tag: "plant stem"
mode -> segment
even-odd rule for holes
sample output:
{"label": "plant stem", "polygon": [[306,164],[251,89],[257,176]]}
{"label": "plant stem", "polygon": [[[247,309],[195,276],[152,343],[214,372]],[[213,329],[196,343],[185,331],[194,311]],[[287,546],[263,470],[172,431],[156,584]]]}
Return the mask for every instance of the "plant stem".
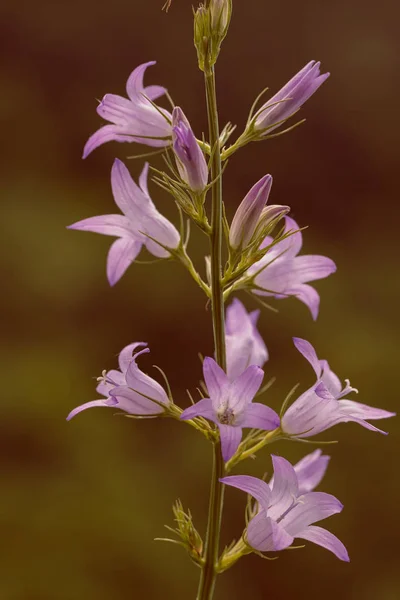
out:
{"label": "plant stem", "polygon": [[[214,182],[212,189],[212,211],[210,241],[211,245],[211,289],[212,315],[215,351],[216,361],[226,371],[225,329],[223,289],[221,284],[222,274],[222,190],[221,161],[219,138],[219,131],[214,68],[210,67],[205,72],[205,82],[209,128],[210,146],[212,154],[211,171],[211,177]],[[212,600],[214,591],[218,565],[219,543],[223,504],[224,487],[219,481],[225,471],[220,442],[213,444],[214,455],[207,529],[204,552],[204,565],[202,569],[198,590],[197,600]]]}

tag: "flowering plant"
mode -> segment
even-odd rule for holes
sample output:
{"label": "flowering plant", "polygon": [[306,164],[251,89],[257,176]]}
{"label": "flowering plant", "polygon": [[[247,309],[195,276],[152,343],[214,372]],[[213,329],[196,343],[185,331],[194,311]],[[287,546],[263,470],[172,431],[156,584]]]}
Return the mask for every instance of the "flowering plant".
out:
{"label": "flowering plant", "polygon": [[[132,342],[120,351],[118,369],[103,372],[96,389],[101,398],[83,403],[71,411],[67,420],[92,407],[110,407],[132,418],[172,418],[197,430],[213,445],[214,457],[207,529],[204,540],[194,525],[192,516],[179,501],[172,507],[177,525],[173,542],[181,544],[201,571],[197,600],[212,600],[217,575],[233,566],[245,554],[275,553],[293,547],[295,539],[310,541],[329,550],[342,561],[350,560],[345,546],[336,536],[315,523],[342,511],[343,506],[335,496],[315,490],[324,476],[330,458],[317,449],[293,466],[282,456],[272,455],[273,477],[269,482],[248,475],[230,474],[233,468],[269,444],[285,440],[305,440],[340,423],[353,421],[372,431],[383,432],[369,422],[395,415],[382,409],[370,407],[346,397],[357,390],[346,380],[344,387],[326,360],[320,360],[309,341],[293,337],[295,347],[310,364],[316,376],[315,383],[288,406],[293,391],[283,403],[279,415],[260,399],[271,383],[263,383],[268,350],[256,326],[260,310],[249,311],[234,294],[244,290],[263,305],[262,296],[277,299],[296,297],[307,306],[314,320],[318,318],[320,297],[309,283],[333,274],[337,269],[332,259],[317,255],[299,255],[303,239],[299,225],[288,215],[291,207],[271,204],[272,176],[268,173],[251,186],[229,225],[222,196],[222,180],[229,157],[251,142],[270,139],[293,128],[284,126],[330,75],[320,73],[320,62],[310,61],[281,90],[257,109],[259,97],[252,107],[244,130],[233,144],[227,145],[235,128],[229,123],[220,131],[215,82],[215,66],[232,17],[232,0],[208,0],[194,12],[194,37],[199,67],[204,74],[209,131],[208,140],[197,138],[182,108],[174,105],[165,88],[159,85],[144,86],[145,71],[154,61],[138,66],[129,76],[126,87],[128,98],[107,93],[96,110],[108,122],[90,137],[84,148],[84,159],[100,145],[110,141],[146,144],[165,156],[166,170],[159,170],[145,163],[137,185],[124,162],[116,158],[111,169],[112,194],[120,213],[85,218],[69,227],[115,237],[107,258],[107,275],[110,285],[116,285],[144,247],[157,258],[175,260],[182,264],[210,302],[215,352],[202,360],[203,379],[199,400],[184,408],[177,405],[165,374],[163,385],[140,369],[139,357],[150,351],[144,342]],[[246,524],[240,539],[220,552],[219,543],[225,486],[245,491],[249,497],[245,510]],[[210,255],[205,257],[206,273],[203,277],[188,254],[191,221],[210,239]],[[151,198],[148,183],[150,169],[153,181],[173,198],[180,216],[178,229],[159,212]],[[171,111],[157,104],[163,96],[171,100]]]}

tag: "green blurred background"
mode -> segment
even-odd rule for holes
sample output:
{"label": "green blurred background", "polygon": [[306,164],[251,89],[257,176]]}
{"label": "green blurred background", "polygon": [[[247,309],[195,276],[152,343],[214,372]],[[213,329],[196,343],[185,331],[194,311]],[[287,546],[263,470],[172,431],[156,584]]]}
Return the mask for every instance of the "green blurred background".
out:
{"label": "green blurred background", "polygon": [[[100,124],[95,101],[108,91],[123,94],[126,78],[136,65],[157,58],[146,81],[167,85],[176,103],[181,104],[199,135],[206,127],[202,82],[192,45],[191,1],[175,0],[168,16],[161,11],[162,0],[62,1],[3,0],[0,8],[2,60],[0,77],[3,154],[0,168],[4,212],[1,220],[2,256],[2,394],[0,427],[1,495],[1,600],[124,600],[132,598],[194,598],[199,573],[180,548],[152,541],[171,520],[171,504],[178,497],[192,509],[198,529],[204,532],[211,460],[210,446],[190,428],[164,420],[139,423],[100,409],[86,412],[68,424],[64,419],[72,407],[95,398],[94,379],[105,368],[115,368],[118,350],[131,341],[147,340],[153,353],[139,364],[150,371],[155,363],[167,372],[176,398],[186,407],[185,388],[194,388],[201,374],[197,352],[212,353],[210,318],[201,293],[177,264],[134,265],[113,290],[105,278],[105,260],[110,238],[65,230],[65,226],[87,216],[115,212],[108,178],[112,161],[142,150],[136,145],[107,144],[83,162],[80,157],[85,140]],[[276,408],[297,380],[304,388],[312,382],[312,372],[291,345],[293,334],[310,339],[338,373],[360,389],[359,401],[396,411],[399,359],[396,325],[399,303],[397,240],[398,127],[399,67],[398,4],[389,0],[374,3],[363,0],[265,2],[261,0],[234,0],[235,16],[217,68],[221,122],[234,121],[242,128],[253,98],[267,84],[273,93],[310,59],[320,60],[332,76],[301,112],[308,122],[285,137],[247,147],[232,159],[225,178],[226,203],[229,216],[253,183],[268,171],[274,175],[273,203],[290,204],[301,226],[308,225],[304,251],[329,255],[338,263],[338,274],[316,285],[322,296],[320,318],[314,324],[306,308],[294,299],[276,302],[280,314],[263,311],[259,325],[271,353],[266,375],[279,377],[265,401]],[[391,433],[387,438],[350,424],[320,437],[342,442],[326,449],[333,457],[322,488],[341,498],[346,510],[326,523],[345,543],[353,561],[346,565],[310,543],[302,550],[282,553],[276,562],[247,557],[219,580],[216,598],[323,599],[394,600],[400,597],[398,540],[399,536],[398,419],[382,424]],[[241,534],[243,523],[243,495],[228,491],[223,528],[224,541]],[[294,461],[312,450],[312,446],[285,443],[272,448]],[[161,212],[175,219],[173,203],[152,185],[153,196]],[[242,465],[247,472],[259,475],[271,467],[266,450],[254,463]],[[206,248],[202,237],[194,233],[190,249],[200,269]],[[139,173],[141,161],[130,161],[133,176]],[[248,309],[257,305],[245,296]]]}

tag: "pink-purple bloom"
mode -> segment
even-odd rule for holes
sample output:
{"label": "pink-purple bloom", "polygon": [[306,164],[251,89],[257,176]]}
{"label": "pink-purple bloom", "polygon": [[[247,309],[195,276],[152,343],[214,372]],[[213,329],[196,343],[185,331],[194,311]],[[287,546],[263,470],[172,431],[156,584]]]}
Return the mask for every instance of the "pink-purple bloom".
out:
{"label": "pink-purple bloom", "polygon": [[177,167],[182,180],[195,192],[201,193],[207,185],[208,177],[208,167],[203,153],[199,145],[188,120],[180,107],[175,107],[172,116],[172,129],[173,149],[175,154]]}
{"label": "pink-purple bloom", "polygon": [[271,98],[257,111],[254,126],[256,130],[261,131],[267,129],[264,135],[267,135],[284,121],[293,115],[316,91],[329,76],[330,73],[320,74],[320,62],[311,61],[302,69],[275,95]]}
{"label": "pink-purple bloom", "polygon": [[[292,218],[285,216],[285,233],[294,232],[281,241],[277,243],[268,250],[263,258],[258,261],[248,269],[247,274],[254,276],[254,283],[261,289],[255,288],[252,292],[258,295],[271,296],[281,299],[291,296],[295,296],[309,308],[314,320],[318,317],[320,299],[318,292],[307,282],[325,278],[336,271],[336,264],[329,258],[318,255],[307,255],[297,256],[302,246],[302,235],[296,222]],[[273,238],[267,235],[260,247],[265,248],[272,244]]]}
{"label": "pink-purple bloom", "polygon": [[261,311],[257,310],[248,313],[244,305],[236,297],[227,308],[226,313],[226,325],[225,329],[227,372],[228,379],[232,381],[238,377],[251,365],[262,367],[268,359],[268,352],[265,344],[260,334],[257,329],[257,322]]}
{"label": "pink-purple bloom", "polygon": [[97,113],[104,119],[111,122],[111,124],[103,126],[89,138],[84,148],[83,158],[87,157],[95,148],[109,141],[126,142],[135,142],[155,147],[161,147],[170,145],[172,132],[171,127],[171,114],[163,108],[154,105],[154,101],[166,93],[166,89],[157,85],[144,87],[143,80],[147,67],[155,65],[155,60],[138,66],[131,74],[127,81],[126,88],[129,99],[115,94],[106,94],[97,108]]}
{"label": "pink-purple bloom", "polygon": [[252,187],[239,206],[232,221],[229,234],[229,242],[231,247],[235,249],[246,248],[251,241],[257,229],[261,226],[265,226],[272,221],[289,210],[288,206],[273,205],[266,207],[271,189],[273,180],[271,175],[265,175]]}
{"label": "pink-purple bloom", "polygon": [[[170,403],[165,391],[159,383],[139,369],[136,361],[139,356],[150,351],[143,342],[136,342],[125,347],[119,354],[119,370],[111,370],[104,373],[96,389],[98,394],[105,396],[105,399],[91,401],[77,407],[69,413],[67,420],[71,419],[84,410],[95,407],[113,407],[133,415],[151,416],[163,413]],[[143,348],[136,352],[140,347]]]}
{"label": "pink-purple bloom", "polygon": [[114,214],[91,217],[78,222],[68,227],[72,229],[87,231],[118,237],[109,250],[107,265],[107,275],[110,285],[114,285],[122,276],[126,270],[139,254],[144,245],[152,255],[161,258],[167,258],[171,255],[165,248],[176,249],[180,242],[180,236],[175,227],[162,215],[158,212],[150,197],[147,186],[148,170],[149,165],[146,163],[139,179],[139,186],[134,182],[127,168],[120,160],[116,159],[112,167],[111,180],[114,199],[116,204],[123,214]]}
{"label": "pink-purple bloom", "polygon": [[[313,491],[318,486],[324,476],[331,457],[327,455],[323,455],[321,450],[318,449],[304,457],[295,465],[293,467],[295,471],[298,481],[299,492],[301,495]],[[269,483],[269,486],[272,490],[274,478],[272,477]]]}
{"label": "pink-purple bloom", "polygon": [[338,377],[330,368],[327,360],[319,360],[312,345],[304,339],[294,338],[294,343],[298,351],[306,358],[313,368],[317,377],[317,383],[295,400],[283,416],[281,422],[281,428],[286,434],[300,438],[306,438],[317,434],[341,422],[355,422],[370,430],[386,433],[367,422],[371,420],[393,417],[395,413],[365,405],[345,398],[350,392],[358,392],[352,387],[347,379],[344,389]]}
{"label": "pink-purple bloom", "polygon": [[341,541],[329,531],[313,524],[337,513],[340,513],[343,507],[339,500],[332,495],[321,492],[308,491],[304,492],[295,469],[286,459],[276,456],[272,456],[274,471],[272,488],[264,481],[252,476],[228,476],[219,481],[248,493],[257,500],[260,510],[249,522],[245,536],[248,543],[252,548],[261,552],[267,552],[284,550],[292,545],[295,539],[305,539],[323,547],[334,553],[340,560],[349,561],[347,550]]}
{"label": "pink-purple bloom", "polygon": [[227,462],[236,451],[242,438],[242,428],[251,428],[263,430],[272,430],[278,427],[280,421],[278,415],[270,408],[263,404],[252,402],[261,385],[264,374],[261,368],[255,365],[251,365],[238,377],[231,381],[226,374],[212,358],[206,357],[203,363],[203,373],[209,397],[201,400],[194,405],[184,410],[180,418],[186,420],[201,416],[215,423],[219,428],[223,458]]}

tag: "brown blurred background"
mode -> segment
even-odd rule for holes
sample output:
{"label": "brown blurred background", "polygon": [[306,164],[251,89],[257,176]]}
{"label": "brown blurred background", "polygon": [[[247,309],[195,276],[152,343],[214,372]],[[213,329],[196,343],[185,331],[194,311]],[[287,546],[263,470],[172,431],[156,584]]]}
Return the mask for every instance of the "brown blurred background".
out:
{"label": "brown blurred background", "polygon": [[[191,1],[175,0],[168,16],[161,11],[162,0],[62,1],[3,0],[0,8],[2,59],[0,79],[3,152],[0,169],[4,213],[1,220],[2,258],[2,392],[0,429],[1,501],[0,599],[9,600],[125,600],[133,598],[194,598],[199,573],[180,548],[152,541],[171,520],[171,503],[178,497],[192,509],[198,529],[204,531],[211,459],[210,446],[187,427],[164,420],[140,423],[113,416],[113,411],[91,410],[67,424],[64,418],[72,407],[95,398],[94,379],[105,368],[116,367],[116,353],[128,342],[146,339],[153,352],[139,363],[149,371],[154,363],[166,370],[176,397],[186,406],[185,388],[194,388],[201,374],[197,353],[212,353],[211,323],[201,293],[177,264],[134,265],[113,290],[107,284],[104,265],[111,238],[65,230],[65,226],[86,217],[115,211],[108,178],[113,159],[142,151],[138,146],[114,143],[101,147],[84,162],[80,158],[85,139],[100,125],[95,102],[107,92],[124,93],[125,80],[136,65],[155,58],[159,63],[149,71],[147,82],[167,85],[175,101],[183,107],[199,135],[206,126],[202,83],[192,44]],[[271,353],[266,375],[279,377],[265,401],[276,408],[297,380],[304,388],[312,382],[312,372],[291,345],[291,335],[309,338],[338,373],[360,389],[359,401],[396,411],[399,363],[397,321],[400,296],[398,282],[398,126],[399,68],[398,5],[393,1],[367,2],[362,0],[266,2],[262,0],[234,0],[235,16],[217,68],[221,122],[234,121],[242,128],[255,95],[267,84],[273,93],[310,59],[319,59],[332,76],[301,112],[308,122],[285,137],[247,147],[232,159],[225,178],[226,202],[230,216],[251,185],[268,171],[274,175],[273,203],[290,204],[301,226],[308,225],[304,251],[329,255],[338,263],[338,274],[316,285],[322,296],[320,318],[314,324],[306,308],[295,300],[275,301],[279,314],[263,311],[259,325]],[[322,488],[343,500],[345,511],[325,524],[345,542],[353,562],[342,564],[332,554],[309,543],[303,550],[282,553],[276,562],[247,557],[219,580],[216,598],[288,599],[397,600],[400,596],[399,561],[399,420],[382,423],[391,434],[386,438],[350,424],[325,434],[324,439],[340,439],[340,445],[325,448],[333,457]],[[228,492],[224,522],[223,541],[242,533],[244,497]],[[271,448],[293,461],[313,450],[312,446],[285,443]],[[175,219],[172,202],[152,185],[153,198],[163,213]],[[242,465],[244,471],[259,475],[271,467],[266,450],[255,463]],[[206,248],[203,238],[194,232],[190,249],[200,268]],[[130,161],[133,176],[139,173],[141,161]],[[248,309],[257,305],[245,296]]]}

